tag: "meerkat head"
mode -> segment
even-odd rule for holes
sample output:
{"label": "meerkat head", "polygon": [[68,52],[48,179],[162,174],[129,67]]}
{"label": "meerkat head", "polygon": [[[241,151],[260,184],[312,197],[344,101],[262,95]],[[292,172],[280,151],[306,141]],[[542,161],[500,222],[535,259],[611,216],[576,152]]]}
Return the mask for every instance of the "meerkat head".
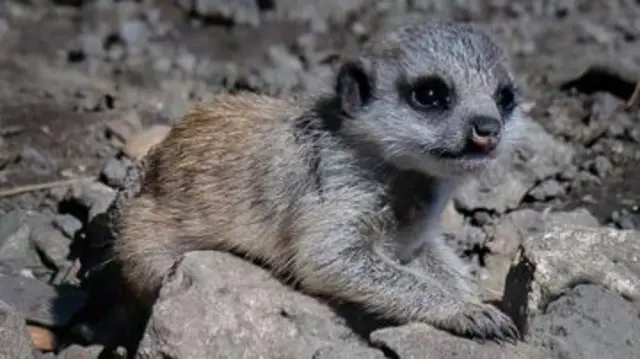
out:
{"label": "meerkat head", "polygon": [[467,24],[439,23],[429,25],[421,24],[406,25],[383,33],[367,43],[358,55],[343,62],[337,72],[335,96],[341,114],[332,125],[337,130],[355,142],[382,155],[384,160],[403,170],[415,170],[432,176],[445,177],[465,175],[484,168],[500,155],[511,151],[511,146],[521,136],[519,98],[506,54],[488,35]]}

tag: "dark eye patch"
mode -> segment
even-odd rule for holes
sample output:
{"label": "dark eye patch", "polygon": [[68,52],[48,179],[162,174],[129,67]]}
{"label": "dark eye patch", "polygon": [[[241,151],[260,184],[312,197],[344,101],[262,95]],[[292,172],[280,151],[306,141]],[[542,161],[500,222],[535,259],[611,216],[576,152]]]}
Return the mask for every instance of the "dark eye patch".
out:
{"label": "dark eye patch", "polygon": [[517,92],[515,88],[512,84],[506,84],[498,87],[494,96],[497,104],[503,116],[507,116],[514,110],[517,105]]}
{"label": "dark eye patch", "polygon": [[443,78],[436,76],[428,76],[415,81],[408,87],[408,100],[411,105],[418,109],[435,110],[439,110],[440,111],[449,109],[451,105],[453,96],[453,90]]}

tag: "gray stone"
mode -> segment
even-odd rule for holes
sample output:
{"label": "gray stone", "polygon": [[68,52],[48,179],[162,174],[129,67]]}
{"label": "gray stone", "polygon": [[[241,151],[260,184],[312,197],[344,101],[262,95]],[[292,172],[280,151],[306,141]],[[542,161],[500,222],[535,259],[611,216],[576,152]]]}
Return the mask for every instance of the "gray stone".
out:
{"label": "gray stone", "polygon": [[15,359],[31,359],[35,358],[25,320],[12,306],[0,300],[0,358]]}
{"label": "gray stone", "polygon": [[598,219],[594,216],[585,208],[577,208],[569,211],[554,211],[549,213],[544,219],[547,227],[556,226],[565,226],[569,227],[579,225],[589,227],[596,227],[600,226]]}
{"label": "gray stone", "polygon": [[590,173],[583,171],[579,171],[572,185],[576,190],[580,190],[582,187],[590,185],[597,185],[601,183],[601,180],[596,176]]}
{"label": "gray stone", "polygon": [[456,207],[468,212],[484,209],[501,213],[518,207],[524,197],[535,184],[543,180],[554,177],[570,166],[575,151],[569,146],[558,141],[551,136],[537,123],[529,121],[527,125],[529,127],[527,136],[525,136],[521,145],[502,161],[500,161],[479,176],[472,178],[457,191],[454,197]]}
{"label": "gray stone", "polygon": [[607,157],[601,155],[596,157],[591,166],[591,171],[596,175],[601,178],[605,178],[606,176],[610,174],[613,169],[613,166]]}
{"label": "gray stone", "polygon": [[131,160],[127,157],[123,156],[121,158],[111,157],[106,163],[102,170],[101,174],[105,181],[107,185],[118,189],[123,188],[125,184],[124,182],[126,177],[128,168],[131,164]]}
{"label": "gray stone", "polygon": [[528,195],[537,201],[547,201],[564,195],[566,191],[564,186],[561,185],[557,180],[553,179],[549,179],[537,185],[529,191]]}
{"label": "gray stone", "polygon": [[86,347],[74,344],[66,348],[59,353],[57,357],[59,359],[98,359],[103,351],[104,347],[97,345],[88,346]]}
{"label": "gray stone", "polygon": [[522,248],[509,271],[505,286],[505,304],[508,312],[517,318],[521,327],[526,327],[527,318],[537,314],[547,306],[550,299],[559,297],[577,283],[587,282],[600,284],[636,303],[640,297],[640,232],[632,230],[621,230],[603,227],[573,226],[564,225],[547,228],[544,232],[530,235],[523,241]]}
{"label": "gray stone", "polygon": [[120,26],[119,33],[122,38],[127,45],[132,46],[139,46],[147,42],[150,35],[149,30],[144,22],[140,20],[130,20],[123,22]]}
{"label": "gray stone", "polygon": [[273,46],[269,47],[267,54],[272,64],[276,67],[290,70],[295,71],[299,71],[303,70],[303,66],[299,58],[297,57],[289,51],[288,51],[286,47],[281,45],[277,46]]}
{"label": "gray stone", "polygon": [[574,166],[568,166],[568,167],[558,174],[558,178],[563,181],[570,181],[576,178],[576,177],[578,173],[578,169]]}
{"label": "gray stone", "polygon": [[197,59],[194,55],[190,53],[185,51],[181,51],[177,57],[175,62],[177,66],[190,75],[194,71],[197,65]]}
{"label": "gray stone", "polygon": [[322,32],[326,31],[330,23],[340,23],[346,21],[349,17],[373,2],[369,0],[309,0],[305,1],[293,0],[275,0],[276,7],[275,9],[278,19],[289,21],[304,22],[308,23],[314,32]]}
{"label": "gray stone", "polygon": [[622,210],[620,211],[615,211],[611,216],[613,221],[619,229],[640,229],[640,213],[636,212],[631,213],[627,210]]}
{"label": "gray stone", "polygon": [[457,254],[461,256],[467,251],[482,247],[485,242],[487,237],[484,231],[479,227],[468,224],[463,224],[454,232],[445,232],[444,237],[447,244],[454,248]]}
{"label": "gray stone", "polygon": [[628,138],[637,143],[640,143],[640,128],[638,128],[637,126],[628,130]]}
{"label": "gray stone", "polygon": [[90,222],[97,214],[104,213],[115,199],[117,191],[100,182],[94,181],[85,181],[80,184],[73,187],[71,195],[77,202],[85,207],[89,209],[88,218]]}
{"label": "gray stone", "polygon": [[32,229],[39,226],[44,226],[49,222],[49,218],[37,212],[18,210],[14,210],[0,217],[0,262],[5,269],[3,272],[8,273],[16,273],[23,268],[38,269],[43,268],[40,258],[30,238]]}
{"label": "gray stone", "polygon": [[137,354],[138,358],[162,357],[167,358],[208,358],[217,357],[240,358],[309,358],[322,348],[332,344],[343,347],[346,352],[359,351],[369,347],[347,328],[331,309],[317,300],[293,290],[273,278],[269,272],[230,254],[213,252],[193,252],[186,255],[173,274],[165,279]]}
{"label": "gray stone", "polygon": [[487,274],[481,276],[483,297],[488,300],[495,300],[500,298],[503,293],[507,274],[519,248],[527,237],[535,234],[542,233],[547,227],[558,226],[571,227],[577,225],[599,227],[598,220],[584,208],[578,208],[571,211],[555,211],[544,214],[531,209],[524,209],[512,212],[504,216],[493,229],[486,246],[491,251],[485,260]]}
{"label": "gray stone", "polygon": [[628,302],[618,295],[598,285],[587,285],[581,284],[570,290],[564,295],[550,303],[542,314],[533,318],[530,329],[531,342],[537,345],[551,348],[555,356],[561,358],[588,358],[633,359],[637,358],[640,351],[640,319],[636,309]]}
{"label": "gray stone", "polygon": [[66,325],[74,314],[84,306],[87,296],[85,293],[77,289],[69,287],[54,287],[35,279],[21,276],[0,276],[0,301],[4,301],[12,306],[26,318],[31,321],[46,326],[62,326]]}
{"label": "gray stone", "polygon": [[345,346],[328,346],[320,348],[313,354],[312,359],[382,359],[386,358],[382,351],[377,349],[343,345]]}
{"label": "gray stone", "polygon": [[82,227],[82,222],[74,216],[67,214],[60,214],[55,217],[53,222],[56,228],[60,230],[63,234],[67,236],[68,238],[73,239],[76,234]]}
{"label": "gray stone", "polygon": [[465,358],[484,359],[516,358],[529,359],[550,359],[549,353],[540,348],[536,348],[524,343],[516,345],[506,344],[502,345],[491,342],[482,344],[476,341],[451,335],[426,324],[414,323],[406,325],[375,330],[369,338],[374,345],[386,348],[394,353],[394,357],[402,359],[406,358],[435,359]]}
{"label": "gray stone", "polygon": [[52,225],[47,224],[35,227],[31,229],[30,240],[38,251],[43,261],[47,264],[54,267],[58,270],[70,267],[71,263],[69,257],[72,240],[64,235]]}
{"label": "gray stone", "polygon": [[473,215],[473,219],[478,226],[483,226],[490,223],[492,221],[492,217],[490,213],[486,211],[482,210],[478,210],[480,211],[476,211]]}
{"label": "gray stone", "polygon": [[34,148],[29,146],[25,146],[20,153],[20,160],[28,163],[30,169],[35,173],[39,175],[47,175],[52,173],[55,169],[55,164],[49,159]]}
{"label": "gray stone", "polygon": [[260,22],[258,2],[253,0],[178,0],[178,4],[185,10],[189,12],[193,12],[201,17],[220,18],[226,19],[237,24],[245,24],[255,26],[259,25]]}

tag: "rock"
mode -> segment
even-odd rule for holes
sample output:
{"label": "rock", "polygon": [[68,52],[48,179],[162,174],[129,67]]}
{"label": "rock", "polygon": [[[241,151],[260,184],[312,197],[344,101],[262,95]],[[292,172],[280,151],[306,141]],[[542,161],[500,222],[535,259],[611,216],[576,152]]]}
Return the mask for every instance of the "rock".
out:
{"label": "rock", "polygon": [[590,173],[583,171],[579,172],[571,185],[574,191],[579,191],[586,186],[593,185],[598,185],[602,182],[598,177]]}
{"label": "rock", "polygon": [[517,208],[524,197],[535,184],[541,181],[555,176],[570,166],[574,153],[572,148],[556,140],[550,135],[537,123],[530,120],[528,133],[523,142],[505,161],[500,161],[492,168],[473,178],[459,188],[454,197],[456,208],[466,212],[471,212],[482,209],[500,213]]}
{"label": "rock", "polygon": [[640,143],[640,128],[637,127],[637,126],[628,130],[628,135],[629,139],[637,143]]}
{"label": "rock", "polygon": [[78,345],[71,345],[60,352],[57,357],[59,359],[98,359],[103,351],[104,349],[101,345],[94,345],[85,347]]}
{"label": "rock", "polygon": [[542,219],[542,215],[538,212],[530,209],[521,210],[512,212],[504,216],[494,227],[488,241],[485,245],[490,250],[490,254],[485,260],[486,271],[480,277],[483,300],[496,300],[502,297],[504,286],[504,282],[512,261],[524,237],[529,234],[540,230],[544,228],[544,223]]}
{"label": "rock", "polygon": [[67,214],[60,214],[55,217],[53,223],[57,229],[58,229],[65,235],[72,240],[76,234],[82,227],[82,222],[75,217],[71,215]]}
{"label": "rock", "polygon": [[118,62],[123,60],[127,54],[127,50],[126,45],[123,39],[117,33],[113,33],[108,35],[104,40],[104,47],[106,51],[107,59],[114,62]]}
{"label": "rock", "polygon": [[627,210],[622,210],[620,211],[616,211],[612,213],[611,218],[617,227],[621,229],[640,229],[640,213],[637,211],[631,212]]}
{"label": "rock", "polygon": [[120,35],[124,41],[129,47],[133,47],[140,46],[146,43],[150,35],[149,30],[144,22],[135,18],[134,20],[128,20],[124,22],[120,25],[119,32]]}
{"label": "rock", "polygon": [[600,178],[604,178],[608,176],[613,169],[613,166],[609,160],[605,156],[601,155],[596,157],[591,166],[591,171]]}
{"label": "rock", "polygon": [[277,68],[287,69],[293,71],[299,71],[303,70],[303,65],[298,57],[293,54],[285,47],[281,45],[269,47],[267,54],[269,59],[273,64]]}
{"label": "rock", "polygon": [[223,19],[238,24],[243,24],[256,26],[260,23],[258,2],[253,0],[178,0],[178,4],[185,10],[190,13],[194,13],[203,18]]}
{"label": "rock", "polygon": [[320,348],[313,354],[312,359],[382,359],[386,358],[382,351],[372,348],[348,346],[328,346]]}
{"label": "rock", "polygon": [[24,318],[10,305],[0,300],[0,358],[23,359],[30,359],[35,358]]}
{"label": "rock", "polygon": [[326,345],[340,346],[345,353],[370,348],[347,328],[331,309],[310,296],[306,296],[289,288],[273,278],[269,272],[235,256],[226,253],[212,252],[193,252],[186,255],[173,274],[165,278],[137,354],[138,358],[160,357],[167,358],[209,358],[213,357],[248,358],[309,358]]}
{"label": "rock", "polygon": [[533,188],[529,191],[528,195],[536,201],[542,202],[559,197],[565,194],[566,190],[557,180],[553,179],[549,179],[539,184]]}
{"label": "rock", "polygon": [[47,217],[37,212],[32,211],[14,210],[0,217],[0,263],[4,268],[3,272],[8,275],[17,273],[22,269],[27,268],[40,270],[44,272],[44,268],[36,249],[30,238],[31,236],[32,228],[46,225],[49,220]]}
{"label": "rock", "polygon": [[39,152],[34,148],[29,146],[25,146],[22,150],[19,155],[20,161],[23,161],[28,164],[29,168],[35,173],[39,175],[46,175],[50,174],[54,171],[56,166],[55,163],[52,163],[50,158],[48,158],[44,155]]}
{"label": "rock", "polygon": [[637,302],[640,297],[640,231],[622,230],[602,227],[568,226],[548,227],[544,232],[528,236],[523,242],[522,249],[510,269],[506,280],[504,301],[507,311],[517,318],[518,325],[526,331],[526,320],[541,311],[548,305],[550,301],[569,291],[574,284],[587,282],[599,284],[628,299]]}
{"label": "rock", "polygon": [[35,227],[31,229],[30,239],[35,247],[39,252],[42,259],[47,265],[52,266],[59,270],[70,267],[71,263],[69,259],[70,252],[70,248],[72,241],[70,238],[65,236],[51,224],[48,224]]}
{"label": "rock", "polygon": [[162,141],[168,134],[170,130],[170,127],[165,125],[155,125],[139,134],[135,137],[128,141],[123,151],[128,156],[132,159],[140,159],[147,154],[151,147]]}
{"label": "rock", "polygon": [[533,318],[530,328],[532,343],[549,348],[554,352],[554,357],[563,358],[581,358],[626,359],[637,358],[640,351],[640,319],[635,308],[621,297],[601,286],[580,284],[570,290],[564,295],[550,303],[542,314]]}
{"label": "rock", "polygon": [[545,223],[547,228],[554,226],[564,226],[571,227],[576,225],[590,227],[598,227],[600,224],[597,218],[590,213],[586,208],[578,208],[568,211],[554,211],[549,213],[545,219]]}
{"label": "rock", "polygon": [[141,119],[139,115],[136,111],[128,111],[130,112],[123,113],[117,118],[106,123],[106,134],[108,138],[113,138],[119,142],[124,144],[132,137],[143,130],[143,127]]}
{"label": "rock", "polygon": [[490,215],[492,214],[487,211],[481,210],[477,210],[479,211],[475,211],[473,215],[473,219],[476,225],[479,226],[483,226],[489,224],[492,220],[492,216]]}
{"label": "rock", "polygon": [[104,181],[107,185],[115,188],[120,189],[124,187],[124,182],[127,172],[129,166],[131,166],[132,162],[129,158],[123,156],[119,158],[115,157],[111,157],[107,162],[102,170],[101,175]]}
{"label": "rock", "polygon": [[32,325],[27,326],[32,345],[36,349],[42,351],[54,351],[57,345],[57,339],[55,334],[50,330],[46,328],[41,327]]}
{"label": "rock", "polygon": [[45,326],[63,326],[67,324],[73,315],[77,312],[84,306],[87,296],[84,292],[74,288],[65,286],[53,287],[35,279],[21,276],[0,276],[0,301],[4,301],[12,306],[28,320]]}
{"label": "rock", "polygon": [[522,209],[508,214],[503,217],[500,222],[496,225],[490,240],[487,244],[492,253],[513,256],[522,242],[523,238],[532,233],[540,231],[544,228],[544,222],[541,213],[531,209]]}
{"label": "rock", "polygon": [[117,193],[115,190],[100,182],[94,181],[84,181],[77,185],[73,186],[70,195],[72,199],[80,205],[88,210],[87,221],[91,221],[95,216],[106,211],[107,209],[115,199]]}
{"label": "rock", "polygon": [[196,67],[197,63],[197,58],[192,54],[183,50],[178,56],[176,60],[176,65],[188,74],[192,73]]}
{"label": "rock", "polygon": [[542,232],[547,228],[553,226],[572,226],[579,225],[595,227],[599,226],[599,221],[584,208],[580,208],[570,211],[557,211],[551,212],[546,215],[531,209],[524,209],[512,212],[503,217],[493,229],[486,246],[491,252],[484,261],[487,268],[487,273],[481,277],[483,298],[487,300],[497,300],[503,295],[505,280],[518,249],[527,237]]}
{"label": "rock", "polygon": [[595,98],[591,106],[590,117],[588,118],[589,122],[588,125],[590,126],[594,124],[600,125],[605,121],[607,126],[609,126],[613,115],[619,107],[621,103],[620,99],[609,93],[605,92],[593,94]]}
{"label": "rock", "polygon": [[274,0],[276,14],[279,20],[309,23],[311,28],[314,32],[322,32],[326,31],[330,23],[341,23],[345,21],[352,15],[368,5],[372,5],[371,0],[309,0],[305,1],[293,0]]}
{"label": "rock", "polygon": [[576,178],[576,177],[578,173],[578,169],[574,166],[568,166],[568,167],[564,169],[561,173],[558,174],[558,178],[562,181],[570,181]]}
{"label": "rock", "polygon": [[525,343],[520,343],[516,346],[508,344],[501,345],[496,343],[490,342],[482,344],[476,341],[451,335],[428,325],[419,323],[414,323],[406,325],[375,330],[369,337],[373,345],[384,348],[393,353],[392,357],[399,358],[442,359],[459,358],[490,359],[506,358],[548,359],[552,357],[542,349],[532,347]]}
{"label": "rock", "polygon": [[481,248],[486,241],[486,233],[479,227],[465,223],[454,232],[445,232],[445,241],[453,248],[459,256],[464,257],[465,252],[473,251],[478,248]]}

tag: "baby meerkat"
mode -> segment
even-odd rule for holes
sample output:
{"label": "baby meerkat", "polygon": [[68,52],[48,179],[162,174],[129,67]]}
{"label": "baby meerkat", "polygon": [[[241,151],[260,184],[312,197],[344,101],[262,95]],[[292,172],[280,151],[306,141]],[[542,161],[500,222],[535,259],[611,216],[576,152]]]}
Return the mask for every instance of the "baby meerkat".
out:
{"label": "baby meerkat", "polygon": [[[360,303],[373,312],[401,323],[420,321],[459,335],[500,341],[517,339],[521,336],[510,318],[493,306],[482,302],[463,261],[444,243],[438,230],[441,212],[460,182],[484,169],[512,150],[523,131],[518,97],[507,55],[486,33],[462,23],[407,24],[374,36],[355,57],[343,61],[337,71],[334,90],[297,101],[254,94],[220,94],[209,104],[196,107],[175,124],[166,138],[148,153],[138,194],[117,204],[114,227],[118,236],[112,248],[132,292],[140,298],[153,298],[165,275],[185,252],[197,250],[220,250],[235,251],[266,263],[275,272],[289,272],[306,292]],[[426,265],[423,269],[409,265],[417,258]],[[419,208],[408,216],[409,207]]]}

